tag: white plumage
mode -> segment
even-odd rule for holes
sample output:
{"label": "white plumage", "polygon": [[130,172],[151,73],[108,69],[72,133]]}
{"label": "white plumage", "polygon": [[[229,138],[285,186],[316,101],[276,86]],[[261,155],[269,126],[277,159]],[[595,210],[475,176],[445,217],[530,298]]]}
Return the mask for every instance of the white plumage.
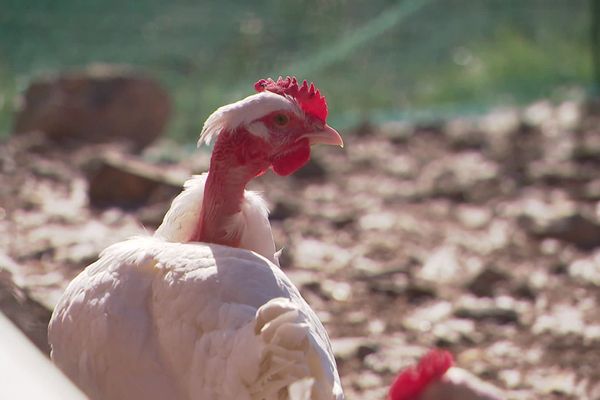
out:
{"label": "white plumage", "polygon": [[311,110],[318,105],[326,115],[324,98],[305,95],[291,88],[290,95],[265,91],[219,109],[210,116],[204,126],[201,142],[217,138],[208,174],[197,176],[186,182],[183,192],[174,200],[161,225],[152,237],[139,237],[108,247],[97,262],[84,269],[68,286],[50,321],[49,334],[53,361],[93,399],[104,400],[137,399],[270,400],[310,398],[322,400],[344,399],[334,359],[325,329],[292,283],[279,268],[266,205],[259,195],[244,189],[249,180],[272,167],[277,173],[288,174],[299,168],[309,159],[309,144],[319,143],[343,145],[338,133],[316,117],[302,112],[299,101]]}
{"label": "white plumage", "polygon": [[154,237],[139,237],[112,246],[105,250],[98,261],[90,266],[71,282],[53,315],[49,329],[53,361],[93,399],[237,399],[286,399],[290,384],[307,377],[313,379],[311,399],[343,399],[343,394],[326,332],[316,316],[287,277],[275,264],[274,245],[264,203],[258,194],[246,191],[240,217],[245,223],[240,248],[198,243],[180,243],[193,228],[189,222],[198,219],[206,174],[187,181],[184,193],[177,197]]}
{"label": "white plumage", "polygon": [[[204,194],[205,183],[208,175],[204,174],[195,176],[185,182],[183,192],[175,198],[162,223],[154,234],[155,237],[161,238],[169,242],[187,242],[192,235],[199,217]],[[241,230],[240,247],[246,249],[254,251],[278,265],[278,262],[274,256],[275,252],[275,247],[268,215],[268,208],[263,198],[256,192],[246,190],[240,213],[235,216],[230,229]]]}

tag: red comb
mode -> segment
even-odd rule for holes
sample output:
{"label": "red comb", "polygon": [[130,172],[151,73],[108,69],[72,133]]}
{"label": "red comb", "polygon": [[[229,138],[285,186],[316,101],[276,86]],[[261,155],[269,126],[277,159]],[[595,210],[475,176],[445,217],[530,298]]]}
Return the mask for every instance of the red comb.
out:
{"label": "red comb", "polygon": [[449,352],[437,349],[433,349],[421,358],[417,366],[410,367],[399,374],[390,388],[388,398],[390,400],[417,400],[429,384],[441,378],[453,364],[453,357]]}
{"label": "red comb", "polygon": [[308,84],[305,79],[300,86],[295,76],[291,77],[287,76],[286,78],[279,77],[276,82],[270,78],[258,80],[255,84],[255,88],[257,92],[262,92],[266,90],[275,93],[282,95],[287,95],[293,97],[297,101],[304,112],[313,116],[325,123],[328,112],[325,97],[321,96],[320,91],[316,89],[313,83]]}

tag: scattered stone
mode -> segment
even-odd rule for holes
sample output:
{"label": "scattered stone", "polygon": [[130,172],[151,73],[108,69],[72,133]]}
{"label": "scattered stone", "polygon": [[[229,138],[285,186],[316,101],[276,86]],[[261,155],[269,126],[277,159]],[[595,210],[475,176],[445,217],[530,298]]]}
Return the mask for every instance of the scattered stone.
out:
{"label": "scattered stone", "polygon": [[600,250],[599,250],[585,258],[579,259],[570,264],[568,268],[568,272],[570,276],[582,282],[589,283],[596,286],[600,286]]}
{"label": "scattered stone", "polygon": [[359,374],[356,380],[357,387],[363,390],[376,388],[380,388],[383,386],[383,382],[382,378],[378,375],[370,371],[366,371]]}
{"label": "scattered stone", "polygon": [[559,336],[563,336],[571,334],[580,335],[585,331],[585,324],[582,311],[580,308],[572,306],[568,304],[557,304],[552,307],[550,312],[538,316],[533,325],[532,330],[534,334],[550,333]]}
{"label": "scattered stone", "polygon": [[374,342],[364,338],[365,337],[345,337],[343,338],[336,338],[332,339],[331,343],[334,355],[335,355],[336,359],[343,361],[348,361],[360,355],[364,358],[369,354],[375,353],[378,347]]}
{"label": "scattered stone", "polygon": [[371,291],[377,293],[383,293],[389,296],[394,297],[405,295],[412,297],[409,288],[410,284],[407,276],[404,274],[397,273],[399,274],[388,274],[369,276],[368,282],[368,286]]}
{"label": "scattered stone", "polygon": [[483,147],[485,143],[485,136],[479,129],[476,119],[457,118],[448,121],[445,128],[445,132],[450,142],[456,150],[475,149],[479,149]]}
{"label": "scattered stone", "polygon": [[574,373],[568,371],[550,370],[544,370],[542,371],[538,370],[527,375],[526,381],[535,388],[538,393],[546,395],[566,395],[568,396],[576,394],[576,379]]}
{"label": "scattered stone", "polygon": [[327,279],[322,282],[321,287],[322,292],[330,298],[334,300],[343,302],[348,300],[351,294],[351,287],[349,283],[345,282],[338,282],[333,280]]}
{"label": "scattered stone", "polygon": [[455,308],[454,315],[460,318],[465,318],[477,321],[488,320],[503,324],[519,323],[519,314],[515,308],[515,302],[512,298],[506,297],[499,297],[494,299],[486,298],[476,298],[469,296],[463,296]]}
{"label": "scattered stone", "polygon": [[125,209],[134,209],[142,206],[171,201],[175,196],[181,192],[186,177],[170,173],[163,168],[146,163],[139,159],[118,152],[110,151],[105,154],[90,160],[86,167],[88,178],[90,204],[97,208],[118,207]]}
{"label": "scattered stone", "polygon": [[462,284],[466,282],[478,273],[483,267],[482,263],[472,262],[464,262],[459,259],[458,250],[455,246],[444,246],[434,250],[424,263],[423,267],[418,270],[416,274],[416,278],[426,282],[440,284]]}
{"label": "scattered stone", "polygon": [[445,301],[440,301],[428,306],[419,308],[405,318],[403,324],[408,329],[423,333],[431,331],[435,324],[442,324],[451,316],[452,310],[452,303]]}
{"label": "scattered stone", "polygon": [[491,160],[487,159],[479,152],[470,151],[455,154],[430,161],[421,171],[419,179],[419,187],[423,196],[445,197],[457,200],[466,200],[482,201],[493,196],[498,191],[498,184],[497,180],[499,171],[497,164]]}
{"label": "scattered stone", "polygon": [[393,121],[391,122],[384,123],[379,126],[379,135],[380,135],[386,138],[391,142],[397,144],[405,143],[414,133],[414,127],[409,123],[401,121]]}
{"label": "scattered stone", "polygon": [[340,269],[348,265],[352,258],[352,253],[349,251],[336,245],[328,243],[315,239],[305,239],[297,243],[294,252],[294,261],[297,266],[301,268],[316,269],[324,269],[332,271]]}
{"label": "scattered stone", "polygon": [[573,152],[573,157],[576,161],[583,162],[589,162],[598,163],[598,160],[600,160],[600,130],[599,132],[596,125],[595,128],[585,132],[585,134],[580,139],[575,148]]}
{"label": "scattered stone", "polygon": [[509,280],[508,275],[498,270],[491,268],[487,268],[482,271],[468,284],[467,289],[472,293],[480,297],[493,297],[495,290],[499,284],[503,283]]}
{"label": "scattered stone", "polygon": [[459,220],[466,228],[473,229],[480,229],[485,227],[489,223],[492,218],[492,214],[490,210],[485,208],[467,205],[463,205],[458,208],[457,212],[457,216]]}
{"label": "scattered stone", "polygon": [[582,191],[581,197],[586,200],[591,201],[600,201],[600,179],[596,179],[585,184]]}
{"label": "scattered stone", "polygon": [[275,205],[272,209],[269,214],[269,219],[273,221],[282,220],[289,218],[297,214],[300,207],[295,203],[291,201],[284,201],[280,200],[275,203]]}
{"label": "scattered stone", "polygon": [[471,320],[455,318],[451,318],[443,322],[435,324],[432,332],[436,339],[436,345],[440,347],[447,347],[458,344],[463,341],[467,341],[469,343],[476,343],[481,340],[481,336],[476,331],[475,326],[475,322]]}
{"label": "scattered stone", "polygon": [[112,66],[94,66],[82,71],[73,72],[34,81],[25,92],[23,107],[15,117],[15,133],[25,133],[33,131],[42,131],[53,141],[61,143],[78,144],[120,142],[129,143],[135,151],[145,147],[161,135],[170,115],[170,99],[165,90],[153,80],[142,76],[137,72]]}
{"label": "scattered stone", "polygon": [[503,384],[508,388],[512,389],[516,388],[520,386],[523,378],[521,372],[515,369],[510,369],[508,370],[500,371],[498,375]]}
{"label": "scattered stone", "polygon": [[479,123],[479,128],[485,136],[487,144],[487,149],[497,158],[503,158],[508,156],[514,139],[514,136],[521,124],[521,120],[518,109],[506,108],[493,111],[480,118]]}
{"label": "scattered stone", "polygon": [[378,335],[384,333],[387,325],[386,322],[380,319],[372,319],[367,325],[367,330],[370,334],[374,335]]}
{"label": "scattered stone", "polygon": [[395,226],[397,218],[393,213],[387,212],[383,212],[379,213],[372,213],[366,214],[360,217],[358,222],[361,229],[366,230],[380,230],[384,231],[391,230]]}
{"label": "scattered stone", "polygon": [[328,176],[328,171],[326,167],[319,157],[315,157],[313,156],[307,164],[293,174],[291,177],[300,180],[323,180]]}
{"label": "scattered stone", "polygon": [[523,112],[523,122],[528,125],[534,127],[541,129],[546,121],[551,120],[554,113],[554,108],[549,101],[539,101],[527,107]]}
{"label": "scattered stone", "polygon": [[521,224],[529,234],[541,238],[553,238],[565,241],[585,250],[592,249],[600,245],[600,223],[596,220],[578,211],[574,211],[565,215],[546,216],[543,220],[525,217],[520,220]]}
{"label": "scattered stone", "polygon": [[409,345],[403,341],[399,335],[397,336],[381,336],[378,341],[378,350],[364,358],[364,367],[377,373],[381,374],[386,373],[390,373],[395,376],[398,372],[411,365],[420,357],[427,352],[427,349],[419,346]]}

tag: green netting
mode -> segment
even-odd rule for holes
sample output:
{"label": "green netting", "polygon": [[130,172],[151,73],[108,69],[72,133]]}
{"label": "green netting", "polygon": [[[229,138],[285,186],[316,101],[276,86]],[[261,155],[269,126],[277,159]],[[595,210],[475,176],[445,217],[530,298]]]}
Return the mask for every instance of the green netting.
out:
{"label": "green netting", "polygon": [[363,119],[390,119],[425,114],[434,116],[449,112],[473,112],[492,105],[520,103],[565,92],[574,87],[589,89],[593,82],[592,0],[390,0],[236,1],[206,2],[187,0],[85,0],[0,0],[0,129],[8,130],[13,106],[12,98],[36,75],[97,62],[124,63],[141,67],[162,81],[171,91],[175,100],[176,115],[170,127],[171,136],[186,139],[196,136],[203,119],[217,106],[250,93],[255,80],[266,75],[293,74],[316,81],[328,98],[333,121],[339,125],[347,125]]}

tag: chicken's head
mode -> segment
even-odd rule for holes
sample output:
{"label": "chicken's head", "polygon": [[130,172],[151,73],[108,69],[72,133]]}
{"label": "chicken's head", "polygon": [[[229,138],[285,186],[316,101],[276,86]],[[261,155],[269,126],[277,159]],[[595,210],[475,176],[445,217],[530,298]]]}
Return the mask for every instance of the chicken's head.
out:
{"label": "chicken's head", "polygon": [[228,154],[234,154],[238,163],[242,165],[252,165],[256,174],[260,174],[270,167],[279,175],[289,175],[304,165],[310,159],[310,146],[317,143],[343,146],[343,141],[338,132],[326,124],[327,110],[326,100],[314,86],[305,81],[301,84],[294,78],[288,77],[284,79],[280,77],[276,82],[271,79],[261,79],[254,85],[258,93],[237,102],[219,108],[206,120],[199,142],[208,143],[218,135],[214,156],[219,157],[219,142],[223,141],[227,145],[223,146]]}
{"label": "chicken's head", "polygon": [[439,381],[446,372],[453,364],[453,357],[449,352],[437,349],[433,349],[424,356],[421,359],[417,365],[406,369],[399,374],[391,385],[388,396],[388,400],[419,400],[428,387],[437,381]]}

